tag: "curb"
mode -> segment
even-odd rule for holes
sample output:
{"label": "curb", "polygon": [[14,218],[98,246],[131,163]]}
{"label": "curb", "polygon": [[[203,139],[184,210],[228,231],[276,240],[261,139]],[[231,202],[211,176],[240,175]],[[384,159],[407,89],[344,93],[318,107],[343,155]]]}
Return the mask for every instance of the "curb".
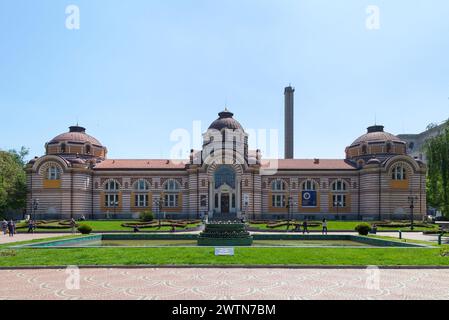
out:
{"label": "curb", "polygon": [[[319,265],[303,265],[305,266],[297,265],[137,265],[133,266],[125,265],[85,265],[83,266],[75,266],[80,269],[165,269],[169,268],[176,269],[337,269],[360,270],[374,267],[383,270],[407,270],[432,269],[449,270],[449,266],[434,266],[430,265],[418,266],[411,266],[407,265],[401,266],[380,266],[370,265],[362,266],[340,265],[331,265],[327,266]],[[67,265],[63,266],[30,266],[8,267],[0,267],[0,270],[55,270],[64,269],[70,266]]]}

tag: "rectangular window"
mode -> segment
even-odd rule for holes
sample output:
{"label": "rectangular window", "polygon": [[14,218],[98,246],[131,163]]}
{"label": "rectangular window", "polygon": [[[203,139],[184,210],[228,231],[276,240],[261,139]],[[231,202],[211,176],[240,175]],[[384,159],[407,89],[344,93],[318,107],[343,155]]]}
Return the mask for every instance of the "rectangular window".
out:
{"label": "rectangular window", "polygon": [[139,195],[135,195],[135,207],[148,207],[148,194],[137,194]]}
{"label": "rectangular window", "polygon": [[105,207],[110,208],[118,207],[119,203],[119,195],[117,194],[106,194],[105,197]]}
{"label": "rectangular window", "polygon": [[200,198],[200,206],[202,207],[206,207],[207,205],[207,196],[205,195],[201,195]]}
{"label": "rectangular window", "polygon": [[285,195],[272,195],[272,206],[276,208],[285,208],[286,206],[286,204]]}
{"label": "rectangular window", "polygon": [[346,207],[346,195],[341,195],[341,194],[339,195],[333,195],[333,204],[332,204],[334,208],[342,208]]}
{"label": "rectangular window", "polygon": [[173,208],[178,207],[178,195],[176,194],[166,194],[164,198],[164,206],[168,208]]}

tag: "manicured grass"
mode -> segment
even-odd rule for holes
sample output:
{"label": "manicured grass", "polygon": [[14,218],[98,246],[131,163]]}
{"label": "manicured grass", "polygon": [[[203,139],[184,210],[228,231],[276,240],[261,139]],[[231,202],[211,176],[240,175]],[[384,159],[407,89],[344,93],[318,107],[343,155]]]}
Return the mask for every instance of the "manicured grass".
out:
{"label": "manicured grass", "polygon": [[[328,231],[337,231],[341,230],[346,231],[350,230],[353,231],[358,224],[362,223],[362,221],[328,221]],[[284,226],[276,228],[268,228],[266,224],[250,224],[250,226],[256,228],[264,230],[274,230],[278,231],[287,230],[287,226]],[[401,228],[393,227],[395,228],[385,227],[378,227],[378,231],[398,231],[399,229],[403,231],[410,231],[410,228]],[[415,227],[414,230],[417,231],[422,231],[437,230],[438,226],[433,224],[430,228],[420,227]],[[321,225],[316,227],[309,227],[308,229],[311,231],[322,231]],[[294,222],[302,225],[302,221],[298,221]],[[289,229],[290,230],[294,229],[294,226],[291,225]],[[376,222],[366,222],[371,224]]]}
{"label": "manicured grass", "polygon": [[[86,224],[92,227],[93,232],[118,231],[126,231],[131,232],[134,230],[131,228],[122,226],[123,223],[131,223],[142,222],[135,220],[134,221],[128,220],[124,221],[114,220],[107,221],[82,221],[84,222],[77,221],[78,224]],[[159,227],[141,229],[142,232],[157,231],[170,231],[172,227],[168,226]],[[50,229],[40,228],[36,229],[36,232],[46,232],[50,231],[55,232],[66,232],[70,231],[70,227],[63,229]],[[186,228],[194,228],[198,226],[198,224],[188,224]],[[26,233],[28,229],[26,228],[24,229],[18,229],[18,233]],[[58,222],[55,222],[47,225],[58,226]],[[183,229],[177,226],[176,230],[181,230]]]}
{"label": "manicured grass", "polygon": [[77,265],[189,265],[275,265],[279,266],[292,265],[345,265],[362,266],[366,265],[389,266],[414,265],[416,266],[435,265],[449,266],[449,257],[441,257],[441,248],[375,248],[371,249],[333,248],[235,248],[235,256],[218,257],[214,255],[214,249],[202,247],[180,248],[164,247],[166,248],[85,248],[63,249],[15,249],[16,255],[0,257],[0,266],[6,267],[19,266],[54,266]]}

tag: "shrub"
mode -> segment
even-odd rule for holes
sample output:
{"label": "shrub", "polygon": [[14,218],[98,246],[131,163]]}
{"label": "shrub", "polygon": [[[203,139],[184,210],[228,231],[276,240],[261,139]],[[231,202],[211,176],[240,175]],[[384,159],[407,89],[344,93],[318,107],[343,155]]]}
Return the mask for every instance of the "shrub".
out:
{"label": "shrub", "polygon": [[359,234],[360,235],[362,235],[367,236],[371,229],[371,225],[370,225],[366,223],[362,223],[358,225],[357,225],[355,229]]}
{"label": "shrub", "polygon": [[90,234],[92,231],[92,227],[88,226],[90,225],[85,224],[81,224],[78,228],[78,231],[82,234]]}
{"label": "shrub", "polygon": [[154,217],[152,212],[150,211],[144,211],[140,213],[140,219],[143,221],[148,222],[153,221]]}

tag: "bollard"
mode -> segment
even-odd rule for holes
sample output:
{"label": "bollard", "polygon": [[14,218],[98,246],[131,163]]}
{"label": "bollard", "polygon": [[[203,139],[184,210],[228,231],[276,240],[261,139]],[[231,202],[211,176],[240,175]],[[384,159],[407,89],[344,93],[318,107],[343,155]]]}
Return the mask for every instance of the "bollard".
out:
{"label": "bollard", "polygon": [[399,230],[399,239],[402,239],[402,232],[403,231]]}
{"label": "bollard", "polygon": [[442,241],[442,235],[441,232],[438,236],[438,245],[440,245],[441,247]]}

